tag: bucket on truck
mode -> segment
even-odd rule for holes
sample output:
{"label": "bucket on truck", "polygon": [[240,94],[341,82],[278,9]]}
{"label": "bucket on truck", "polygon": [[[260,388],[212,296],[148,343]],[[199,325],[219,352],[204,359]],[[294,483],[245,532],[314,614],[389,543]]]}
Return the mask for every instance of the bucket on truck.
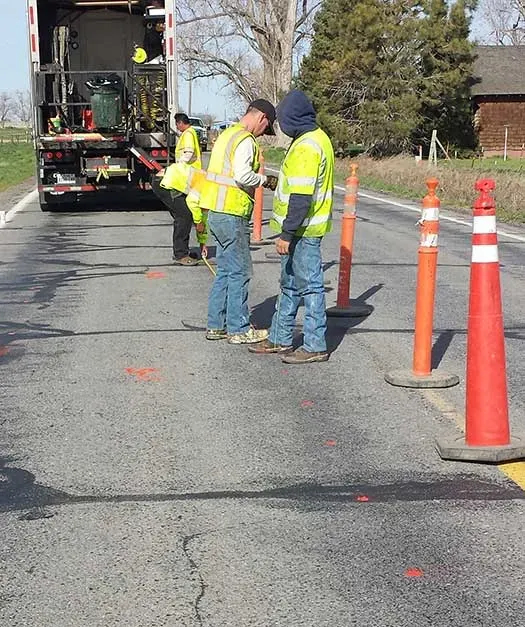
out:
{"label": "bucket on truck", "polygon": [[122,122],[122,100],[123,88],[122,81],[118,75],[114,74],[107,76],[96,76],[85,83],[91,93],[90,100],[93,119],[93,126],[97,129],[109,129],[121,126]]}

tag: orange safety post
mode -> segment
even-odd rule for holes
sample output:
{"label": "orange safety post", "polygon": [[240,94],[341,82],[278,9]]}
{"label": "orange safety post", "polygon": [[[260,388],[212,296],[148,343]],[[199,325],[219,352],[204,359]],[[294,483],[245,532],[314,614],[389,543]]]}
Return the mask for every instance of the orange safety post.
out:
{"label": "orange safety post", "polygon": [[355,230],[357,203],[357,197],[359,180],[356,174],[358,164],[351,164],[351,174],[345,181],[345,192],[341,231],[340,255],[337,300],[336,306],[327,309],[327,315],[337,317],[363,317],[368,315],[373,311],[373,307],[362,302],[350,301],[350,284]]}
{"label": "orange safety post", "polygon": [[475,189],[481,193],[474,203],[469,306],[467,334],[466,403],[466,428],[465,437],[450,443],[437,443],[439,455],[445,459],[465,461],[494,462],[508,461],[525,457],[525,439],[511,438],[509,423],[505,349],[500,280],[495,203],[491,193],[496,188],[493,179],[484,179],[476,182]]}
{"label": "orange safety post", "polygon": [[[260,186],[255,189],[253,216],[252,214],[253,226],[251,241],[252,244],[263,245],[274,243],[270,240],[262,239],[262,222],[263,216],[264,194],[264,188]],[[264,174],[264,158],[261,154],[260,159],[260,163],[259,174]]]}
{"label": "orange safety post", "polygon": [[431,361],[434,305],[437,269],[439,218],[440,201],[436,194],[436,190],[439,183],[437,179],[431,178],[426,181],[428,192],[424,198],[421,218],[418,223],[420,227],[420,245],[418,251],[418,265],[416,289],[415,325],[412,371],[396,370],[385,375],[385,380],[390,384],[402,387],[429,388],[436,388],[449,387],[457,384],[459,380],[458,376],[432,370]]}

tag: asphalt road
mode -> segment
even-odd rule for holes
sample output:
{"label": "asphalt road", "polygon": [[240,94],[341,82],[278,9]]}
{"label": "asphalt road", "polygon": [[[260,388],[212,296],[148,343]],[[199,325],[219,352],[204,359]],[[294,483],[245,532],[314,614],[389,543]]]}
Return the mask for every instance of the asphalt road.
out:
{"label": "asphalt road", "polygon": [[[127,210],[43,215],[33,202],[0,229],[0,370],[1,392],[0,443],[0,623],[8,627],[160,627],[300,627],[516,627],[524,623],[525,537],[523,489],[508,476],[524,477],[523,465],[498,467],[442,461],[435,452],[434,440],[460,434],[455,423],[463,409],[470,238],[470,226],[442,219],[435,323],[434,366],[461,376],[459,387],[430,393],[391,387],[383,381],[386,371],[411,365],[417,241],[416,211],[361,196],[351,294],[375,307],[369,318],[329,322],[330,362],[300,367],[286,366],[276,357],[255,357],[244,348],[204,340],[207,294],[212,278],[206,267],[182,268],[171,265],[170,218],[164,211]],[[513,237],[500,237],[511,421],[514,432],[524,431],[525,230],[504,227]],[[269,246],[254,247],[253,318],[258,327],[269,324],[278,286],[278,264],[268,259]],[[335,303],[340,217],[337,213],[334,231],[324,241],[328,305]]]}

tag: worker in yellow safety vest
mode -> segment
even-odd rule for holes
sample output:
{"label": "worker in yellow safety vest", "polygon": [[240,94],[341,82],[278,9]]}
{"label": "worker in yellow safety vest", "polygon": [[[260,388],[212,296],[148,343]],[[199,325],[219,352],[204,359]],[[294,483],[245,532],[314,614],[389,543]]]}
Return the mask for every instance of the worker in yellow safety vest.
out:
{"label": "worker in yellow safety vest", "polygon": [[253,271],[249,246],[249,221],[253,209],[255,188],[264,186],[274,189],[278,178],[259,174],[259,148],[255,138],[265,134],[274,135],[273,125],[276,115],[274,106],[266,100],[259,99],[250,103],[245,114],[238,123],[224,130],[218,137],[212,149],[206,177],[201,194],[200,207],[209,210],[208,228],[217,246],[216,258],[217,274],[210,292],[208,306],[207,339],[212,340],[228,339],[231,344],[257,343],[265,339],[269,333],[266,329],[256,330],[250,326],[248,304],[248,286]]}
{"label": "worker in yellow safety vest", "polygon": [[[321,239],[331,228],[334,181],[334,151],[330,140],[324,131],[317,126],[315,111],[310,101],[302,91],[293,90],[284,97],[277,109],[277,117],[281,131],[293,140],[282,163],[274,196],[273,215],[269,227],[280,235],[276,242],[276,250],[281,256],[280,294],[277,300],[268,339],[256,346],[249,348],[252,353],[282,353],[284,363],[295,364],[325,361],[329,358],[325,337],[326,328],[325,298],[321,252]],[[303,329],[303,345],[294,351],[292,347],[295,320],[301,299],[304,299],[305,311]]]}
{"label": "worker in yellow safety vest", "polygon": [[188,116],[183,113],[177,113],[175,117],[176,127],[181,134],[176,145],[175,152],[176,161],[166,169],[159,187],[170,192],[171,200],[160,190],[158,185],[154,186],[154,190],[168,206],[173,219],[173,260],[175,264],[183,266],[193,266],[198,264],[198,257],[189,251],[189,240],[191,229],[193,223],[192,216],[186,201],[190,188],[190,180],[193,172],[202,168],[201,154],[198,136],[195,130],[191,125]]}

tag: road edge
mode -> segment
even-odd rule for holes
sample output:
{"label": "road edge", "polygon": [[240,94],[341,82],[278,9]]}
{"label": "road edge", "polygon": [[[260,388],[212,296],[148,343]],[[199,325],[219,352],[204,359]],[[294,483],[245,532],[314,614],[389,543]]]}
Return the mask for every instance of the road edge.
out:
{"label": "road edge", "polygon": [[20,200],[10,209],[7,211],[0,211],[0,229],[6,227],[9,222],[11,222],[14,216],[37,198],[38,194],[37,190],[35,189],[27,194]]}

